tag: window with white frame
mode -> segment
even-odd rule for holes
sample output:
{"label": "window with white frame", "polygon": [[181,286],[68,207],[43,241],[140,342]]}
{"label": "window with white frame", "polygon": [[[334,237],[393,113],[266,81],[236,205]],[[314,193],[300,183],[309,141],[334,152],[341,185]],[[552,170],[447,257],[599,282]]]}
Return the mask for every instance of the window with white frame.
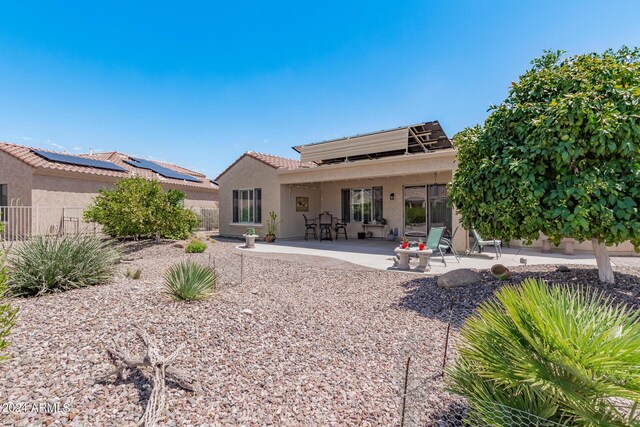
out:
{"label": "window with white frame", "polygon": [[262,211],[261,206],[261,188],[252,188],[250,189],[245,189],[233,190],[233,223],[261,223],[261,215]]}

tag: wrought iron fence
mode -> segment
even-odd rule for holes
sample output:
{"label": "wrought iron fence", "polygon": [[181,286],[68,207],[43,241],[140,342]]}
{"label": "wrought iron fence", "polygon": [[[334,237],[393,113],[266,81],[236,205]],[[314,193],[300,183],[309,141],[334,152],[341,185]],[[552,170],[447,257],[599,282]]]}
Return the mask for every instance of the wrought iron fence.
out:
{"label": "wrought iron fence", "polygon": [[218,207],[210,208],[194,207],[189,208],[194,211],[197,216],[199,221],[198,228],[199,231],[217,231],[219,228],[219,211]]}
{"label": "wrought iron fence", "polygon": [[98,224],[83,221],[83,208],[77,207],[20,206],[0,206],[0,220],[3,225],[0,240],[15,241],[27,240],[32,237],[42,235],[87,234],[96,234],[101,230]]}
{"label": "wrought iron fence", "polygon": [[[21,206],[0,206],[0,220],[3,225],[0,235],[0,241],[20,241],[43,235],[54,236],[73,234],[97,234],[101,232],[101,227],[97,223],[84,221],[83,217],[84,207]],[[214,231],[218,230],[219,223],[218,208],[209,208],[192,207],[199,220],[198,231]]]}

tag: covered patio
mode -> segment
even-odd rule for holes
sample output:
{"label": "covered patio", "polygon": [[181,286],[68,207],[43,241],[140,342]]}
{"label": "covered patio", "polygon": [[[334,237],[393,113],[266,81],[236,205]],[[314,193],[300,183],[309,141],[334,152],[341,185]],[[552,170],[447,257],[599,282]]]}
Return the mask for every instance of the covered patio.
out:
{"label": "covered patio", "polygon": [[[280,239],[273,243],[256,242],[255,248],[245,250],[244,245],[237,245],[238,249],[248,252],[276,254],[281,254],[289,259],[298,255],[312,256],[330,258],[369,268],[380,270],[396,270],[394,263],[394,249],[398,246],[399,242],[369,239],[361,240],[341,240],[325,241],[294,239]],[[527,248],[510,248],[504,247],[501,257],[496,260],[495,254],[490,249],[480,255],[476,253],[469,256],[462,255],[458,263],[452,254],[445,255],[447,266],[443,264],[439,256],[432,256],[431,261],[431,271],[417,274],[437,275],[460,268],[489,269],[492,265],[499,263],[509,267],[522,266],[526,261],[526,265],[539,265],[546,264],[557,265],[578,264],[595,266],[596,262],[592,253],[578,253],[571,255],[557,253],[543,254],[539,250]],[[613,265],[626,265],[629,259],[640,261],[638,258],[612,258]],[[413,260],[412,267],[417,262]]]}

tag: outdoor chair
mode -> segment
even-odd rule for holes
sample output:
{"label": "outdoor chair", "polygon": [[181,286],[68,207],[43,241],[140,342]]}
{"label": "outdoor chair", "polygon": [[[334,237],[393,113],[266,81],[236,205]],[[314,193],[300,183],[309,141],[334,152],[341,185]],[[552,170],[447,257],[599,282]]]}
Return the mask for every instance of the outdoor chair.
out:
{"label": "outdoor chair", "polygon": [[496,254],[496,260],[502,255],[501,248],[502,243],[501,240],[494,239],[490,240],[485,240],[481,238],[481,237],[475,229],[476,228],[472,228],[471,230],[474,240],[474,244],[469,254],[473,253],[476,248],[481,252],[485,246],[494,246]]}
{"label": "outdoor chair", "polygon": [[313,234],[314,240],[318,240],[317,233],[317,224],[315,219],[314,218],[310,219],[307,218],[305,214],[302,214],[304,218],[306,230],[305,231],[305,240],[308,240],[308,235],[310,232]]}
{"label": "outdoor chair", "polygon": [[333,218],[331,214],[327,213],[323,213],[319,215],[320,233],[320,241],[324,240],[328,240],[332,241],[333,240],[332,236],[332,232]]}
{"label": "outdoor chair", "polygon": [[338,240],[338,238],[340,230],[342,230],[345,240],[348,240],[346,226],[346,221],[343,219],[338,219],[336,223],[334,228],[336,236],[336,240]]}
{"label": "outdoor chair", "polygon": [[440,244],[439,246],[447,252],[451,252],[455,257],[458,263],[460,262],[460,258],[458,253],[454,246],[453,245],[453,241],[459,227],[460,226],[457,226],[450,238],[444,237],[444,234],[441,240]]}
{"label": "outdoor chair", "polygon": [[440,254],[443,263],[445,267],[447,266],[443,251],[442,238],[446,227],[432,227],[430,231],[427,236],[427,239],[425,243],[425,246],[433,251],[434,256],[436,251]]}

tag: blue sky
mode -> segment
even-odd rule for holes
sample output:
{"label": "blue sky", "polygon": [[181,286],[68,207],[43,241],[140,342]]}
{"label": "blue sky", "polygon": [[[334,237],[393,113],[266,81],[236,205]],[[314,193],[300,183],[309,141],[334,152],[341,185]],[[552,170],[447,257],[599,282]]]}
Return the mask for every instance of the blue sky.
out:
{"label": "blue sky", "polygon": [[247,149],[295,158],[290,146],[437,119],[449,135],[486,119],[488,105],[502,101],[510,83],[528,68],[530,60],[548,49],[565,49],[571,54],[617,48],[623,44],[640,47],[640,1],[384,1],[350,2],[329,0],[321,2],[58,2],[0,1],[0,140],[73,152],[116,150],[191,167],[214,177]]}

